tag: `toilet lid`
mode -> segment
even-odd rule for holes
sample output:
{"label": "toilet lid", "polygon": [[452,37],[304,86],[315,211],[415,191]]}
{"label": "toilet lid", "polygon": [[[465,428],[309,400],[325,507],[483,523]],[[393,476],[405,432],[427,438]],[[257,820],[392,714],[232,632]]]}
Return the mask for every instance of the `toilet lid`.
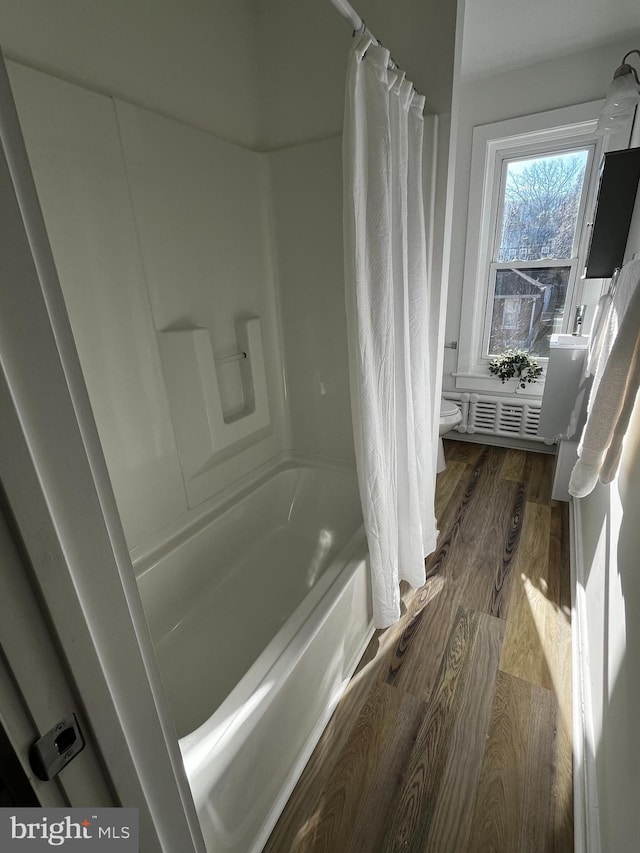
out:
{"label": "toilet lid", "polygon": [[456,414],[459,410],[453,401],[443,398],[441,399],[440,414],[441,417],[448,417]]}

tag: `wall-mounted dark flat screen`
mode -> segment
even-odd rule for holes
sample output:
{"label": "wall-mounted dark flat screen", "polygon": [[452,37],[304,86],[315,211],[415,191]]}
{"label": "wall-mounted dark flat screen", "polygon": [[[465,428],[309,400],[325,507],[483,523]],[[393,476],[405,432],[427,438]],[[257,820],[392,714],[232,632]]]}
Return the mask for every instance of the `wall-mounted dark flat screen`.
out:
{"label": "wall-mounted dark flat screen", "polygon": [[623,259],[640,176],[640,148],[633,148],[605,153],[603,160],[597,201],[584,277],[589,278],[610,278],[616,267],[621,267]]}

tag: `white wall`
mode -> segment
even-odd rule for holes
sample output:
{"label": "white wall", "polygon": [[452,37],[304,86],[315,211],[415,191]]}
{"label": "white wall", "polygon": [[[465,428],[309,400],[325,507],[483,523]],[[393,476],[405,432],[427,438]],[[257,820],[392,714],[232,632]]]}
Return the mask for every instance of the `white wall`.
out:
{"label": "white wall", "polygon": [[[344,72],[351,36],[350,24],[325,0],[157,0],[153,3],[136,0],[59,0],[0,0],[0,44],[7,57],[98,91],[149,108],[248,147],[270,149],[337,134],[342,127]],[[370,28],[389,48],[427,98],[428,111],[445,114],[450,109],[455,10],[455,4],[420,0],[362,0],[355,4]]]}
{"label": "white wall", "polygon": [[[63,291],[114,491],[130,549],[162,536],[165,529],[188,517],[188,510],[278,453],[287,444],[280,346],[267,207],[264,202],[265,156],[219,140],[204,132],[137,107],[113,100],[14,63],[10,64],[11,81]],[[247,316],[261,317],[270,409],[268,427],[230,447],[234,455],[214,456],[204,471],[191,477],[181,462],[172,426],[177,412],[172,411],[159,355],[157,333],[168,326],[190,325],[207,329],[215,356],[239,351],[235,324]],[[227,376],[226,401],[233,407],[240,392],[229,373],[238,367],[231,365],[220,372]]]}
{"label": "white wall", "polygon": [[136,0],[55,0],[0,0],[0,44],[6,56],[65,79],[152,109],[209,131],[219,137],[254,147],[258,138],[257,63],[255,19],[252,0],[163,0],[149,3]]}
{"label": "white wall", "polygon": [[[468,207],[473,127],[480,125],[604,98],[614,70],[625,53],[637,45],[640,29],[636,35],[631,35],[623,41],[488,77],[461,80],[458,93],[457,128],[455,143],[455,180],[449,279],[449,293],[446,326],[446,340],[459,340]],[[455,382],[450,373],[457,369],[457,355],[455,351],[445,349],[443,387],[454,390]]]}
{"label": "white wall", "polygon": [[[638,723],[638,708],[640,704],[640,573],[637,568],[640,549],[640,397],[632,414],[617,479],[609,485],[598,484],[590,496],[577,501],[577,509],[583,537],[579,543],[584,556],[577,582],[585,591],[584,620],[588,668],[583,672],[587,685],[593,716],[594,739],[590,749],[595,759],[595,779],[602,852],[635,853],[640,832],[640,727]],[[639,191],[625,258],[640,250],[640,195]]]}
{"label": "white wall", "polygon": [[10,62],[10,78],[65,299],[129,546],[133,546],[186,510],[186,500],[174,439],[133,219],[113,103],[110,99]]}
{"label": "white wall", "polygon": [[[328,0],[271,0],[257,4],[259,40],[260,143],[263,148],[271,149],[338,134],[342,127],[344,100],[344,74],[352,33],[349,23],[341,17]],[[450,112],[456,11],[455,3],[443,3],[436,0],[358,0],[354,5],[368,27],[391,51],[395,59],[426,98],[426,112],[442,114]]]}
{"label": "white wall", "polygon": [[339,458],[354,459],[349,388],[343,266],[341,136],[327,140],[288,148],[269,155],[271,171],[279,288],[287,373],[287,392],[292,423],[292,444],[295,449]]}
{"label": "white wall", "polygon": [[[287,446],[341,458],[353,458],[344,318],[340,131],[342,124],[344,76],[352,29],[327,0],[215,0],[211,2],[163,0],[151,9],[141,2],[88,3],[70,0],[54,6],[44,0],[0,0],[0,41],[5,53],[81,86],[26,70],[13,72],[30,153],[104,448],[130,546],[140,546],[187,516],[188,508]],[[272,421],[270,432],[241,450],[241,459],[219,458],[185,487],[158,350],[157,331],[182,325],[207,327],[216,356],[238,349],[234,326],[239,317],[257,314],[262,317]],[[357,9],[427,97],[427,112],[450,109],[455,5],[409,0],[390,5],[380,0],[362,0]],[[442,121],[440,135],[434,286],[441,259],[448,122]],[[231,410],[239,401],[237,365],[216,374]],[[118,125],[112,99],[116,95]]]}
{"label": "white wall", "polygon": [[[237,361],[206,368],[200,355],[191,412],[183,412],[182,392],[189,377],[180,377],[177,390],[168,382],[169,397],[189,502],[192,507],[277,454],[285,446],[285,415],[278,311],[273,270],[266,177],[266,156],[218,139],[205,132],[117,100],[116,108],[140,250],[156,330],[195,328],[206,329],[215,358],[243,351],[243,322],[250,318],[259,318],[262,335],[262,352],[253,352],[248,364]],[[195,418],[198,399],[202,405],[204,436],[193,476],[185,468],[184,448],[178,426],[178,417]],[[268,409],[261,426],[243,436],[248,421],[234,420],[258,398],[262,365],[266,373]],[[207,412],[199,383],[211,385],[227,423],[209,424],[213,416],[210,406]],[[246,389],[242,369],[253,372],[252,388]],[[187,440],[191,446],[195,441],[196,431],[189,428]]]}

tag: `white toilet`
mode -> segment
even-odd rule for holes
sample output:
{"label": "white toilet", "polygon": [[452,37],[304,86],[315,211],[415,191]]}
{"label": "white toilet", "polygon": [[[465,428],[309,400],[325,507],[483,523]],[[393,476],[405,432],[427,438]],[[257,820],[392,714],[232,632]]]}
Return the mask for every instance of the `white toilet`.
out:
{"label": "white toilet", "polygon": [[455,402],[442,397],[440,407],[438,456],[437,467],[438,474],[446,469],[446,464],[442,439],[443,436],[461,422],[462,418],[462,412]]}

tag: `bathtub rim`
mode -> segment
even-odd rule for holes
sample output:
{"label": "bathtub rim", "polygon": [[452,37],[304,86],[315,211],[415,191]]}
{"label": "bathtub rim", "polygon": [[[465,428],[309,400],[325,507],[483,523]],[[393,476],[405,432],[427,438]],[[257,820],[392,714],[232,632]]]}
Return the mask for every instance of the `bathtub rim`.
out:
{"label": "bathtub rim", "polygon": [[[333,692],[322,710],[314,727],[310,733],[304,746],[298,756],[281,788],[279,795],[272,805],[270,811],[254,841],[248,853],[262,853],[267,842],[287,804],[330,720],[345,692],[359,664],[376,632],[372,617],[360,643],[348,665],[343,670],[344,675],[340,687]],[[369,569],[368,564],[365,569],[369,578]]]}
{"label": "bathtub rim", "polygon": [[216,518],[266,482],[278,472],[298,467],[322,469],[357,475],[355,461],[330,457],[298,451],[286,450],[277,454],[253,470],[217,492],[200,505],[190,510],[129,552],[136,580],[138,580],[171,552],[189,539],[202,531]]}
{"label": "bathtub rim", "polygon": [[[346,689],[375,631],[372,617],[367,542],[361,523],[342,546],[315,585],[293,611],[219,706],[197,728],[177,739],[192,797],[197,810],[206,807],[207,793],[238,755],[246,739],[261,722],[287,681],[304,662],[305,654],[325,626],[342,594],[346,592],[359,571],[363,572],[369,599],[368,624],[358,629],[356,647],[342,667],[342,679],[319,704],[317,719],[286,773],[281,786],[252,842],[248,853],[259,853],[269,837],[323,732]],[[135,565],[138,580],[190,537],[200,534],[210,524],[280,472],[298,468],[311,468],[350,474],[357,481],[356,464],[317,455],[288,451],[279,454],[229,487],[222,490],[195,515],[180,519],[164,537],[161,543],[155,542],[144,551],[138,548]],[[246,704],[263,686],[269,691],[255,704]],[[248,708],[246,716],[237,714]]]}
{"label": "bathtub rim", "polygon": [[[190,732],[177,738],[186,768],[189,755],[203,740],[207,740],[207,751],[216,752],[216,761],[222,772],[227,762],[233,759],[234,749],[233,734],[230,730],[235,714],[259,689],[270,677],[274,677],[274,687],[283,681],[299,660],[328,617],[330,607],[321,605],[336,598],[368,556],[365,532],[361,525],[332,562],[316,584],[294,610],[218,707],[197,727]],[[255,726],[261,716],[257,713],[247,725]],[[263,714],[267,705],[260,708]]]}
{"label": "bathtub rim", "polygon": [[[304,665],[306,653],[332,616],[333,606],[355,581],[356,573],[363,572],[368,591],[368,624],[358,632],[359,641],[342,667],[342,678],[319,705],[316,720],[279,785],[278,793],[270,804],[245,853],[260,853],[272,832],[326,727],[345,692],[364,654],[376,631],[373,623],[370,593],[368,554],[365,541],[363,547],[357,546],[352,558],[338,577],[343,583],[334,584],[335,593],[328,606],[315,608],[311,617],[304,622],[298,635],[300,639],[293,654],[282,653],[266,677],[273,676],[273,684],[269,699],[277,702],[282,688],[300,665]],[[207,750],[207,758],[215,761],[215,774],[212,778],[210,769],[205,766],[199,773],[189,774],[185,761],[185,769],[195,806],[199,815],[202,809],[207,809],[208,788],[216,782],[234,760],[245,743],[245,737],[232,736],[220,749]],[[248,730],[243,727],[242,734],[250,734],[254,726],[259,726],[264,716],[269,710],[269,704],[261,702],[249,723]],[[325,595],[318,604],[330,597]],[[182,752],[182,739],[179,743]]]}

